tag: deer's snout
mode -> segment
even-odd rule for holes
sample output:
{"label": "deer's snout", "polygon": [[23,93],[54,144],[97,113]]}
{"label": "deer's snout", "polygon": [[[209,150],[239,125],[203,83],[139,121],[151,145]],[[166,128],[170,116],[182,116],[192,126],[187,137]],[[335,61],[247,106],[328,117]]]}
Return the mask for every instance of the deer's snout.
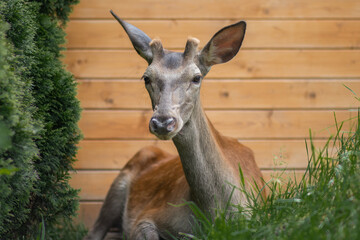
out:
{"label": "deer's snout", "polygon": [[158,116],[156,117],[152,117],[150,121],[149,127],[151,132],[158,136],[165,136],[174,131],[176,127],[176,120],[174,117]]}

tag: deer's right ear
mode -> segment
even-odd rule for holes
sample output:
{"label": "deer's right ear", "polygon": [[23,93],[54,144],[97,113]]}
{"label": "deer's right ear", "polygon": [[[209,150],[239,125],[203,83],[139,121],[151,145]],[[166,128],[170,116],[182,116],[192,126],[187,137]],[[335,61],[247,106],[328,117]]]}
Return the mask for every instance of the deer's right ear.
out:
{"label": "deer's right ear", "polygon": [[151,38],[146,35],[143,31],[119,18],[111,9],[110,12],[113,16],[121,25],[124,29],[131,41],[134,48],[140,56],[144,58],[149,64],[152,62],[153,56],[151,49],[149,45],[151,41]]}

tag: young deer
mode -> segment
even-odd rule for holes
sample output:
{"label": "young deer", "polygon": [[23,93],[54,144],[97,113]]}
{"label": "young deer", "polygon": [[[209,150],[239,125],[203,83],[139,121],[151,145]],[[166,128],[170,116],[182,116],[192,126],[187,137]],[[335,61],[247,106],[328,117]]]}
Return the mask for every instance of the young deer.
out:
{"label": "young deer", "polygon": [[216,207],[225,207],[229,200],[231,204],[239,204],[243,206],[247,204],[242,192],[237,190],[233,191],[233,185],[240,186],[240,179],[239,166],[249,186],[256,182],[259,188],[263,187],[262,175],[254,159],[252,151],[241,144],[235,139],[222,136],[213,126],[206,116],[200,101],[200,89],[203,79],[213,65],[227,62],[233,58],[239,50],[245,34],[246,23],[242,21],[224,28],[217,32],[201,51],[197,50],[199,41],[194,38],[188,38],[184,53],[173,52],[164,49],[159,39],[152,40],[142,31],[121,19],[111,11],[112,14],[125,30],[138,54],[146,60],[149,64],[143,76],[146,88],[151,98],[153,113],[149,126],[150,131],[161,140],[172,139],[177,149],[179,156],[173,156],[155,147],[148,147],[141,150],[127,163],[113,183],[108,193],[98,218],[93,228],[85,239],[103,239],[110,227],[118,227],[126,238],[133,239],[170,239],[170,235],[178,237],[180,232],[191,232],[192,211],[186,206],[176,207],[168,203],[179,204],[189,201],[195,202],[200,209],[214,217]]}

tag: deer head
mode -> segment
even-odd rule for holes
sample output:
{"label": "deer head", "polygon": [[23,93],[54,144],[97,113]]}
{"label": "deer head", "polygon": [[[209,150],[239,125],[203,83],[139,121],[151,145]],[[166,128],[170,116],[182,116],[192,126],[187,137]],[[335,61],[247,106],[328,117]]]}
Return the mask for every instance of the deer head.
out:
{"label": "deer head", "polygon": [[191,117],[196,105],[200,104],[200,88],[203,79],[209,71],[212,65],[224,63],[232,59],[236,55],[240,48],[245,34],[246,24],[244,21],[225,27],[215,34],[202,50],[198,50],[199,39],[193,38],[188,38],[184,52],[174,52],[164,49],[160,40],[156,39],[152,40],[142,31],[134,26],[124,21],[111,11],[111,13],[124,29],[129,37],[134,48],[140,56],[144,58],[149,64],[142,77],[152,102],[153,115],[150,121],[149,126],[150,131],[160,139],[171,139],[178,134]]}

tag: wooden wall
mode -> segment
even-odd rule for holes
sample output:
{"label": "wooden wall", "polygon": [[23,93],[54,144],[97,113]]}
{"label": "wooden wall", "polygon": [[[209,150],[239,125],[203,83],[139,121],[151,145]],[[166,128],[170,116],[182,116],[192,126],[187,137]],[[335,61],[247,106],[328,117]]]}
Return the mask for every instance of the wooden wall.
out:
{"label": "wooden wall", "polygon": [[360,93],[360,0],[354,0],[223,0],[219,1],[197,0],[165,1],[135,0],[81,0],[74,10],[67,28],[68,40],[65,62],[79,81],[78,94],[83,110],[80,126],[84,135],[78,155],[79,160],[75,165],[78,172],[73,174],[71,182],[75,188],[81,188],[80,219],[90,226],[97,214],[110,184],[126,161],[141,147],[154,143],[172,152],[176,152],[171,142],[157,141],[148,131],[148,120],[151,115],[149,98],[140,79],[147,63],[135,53],[125,33],[109,12],[111,8],[121,17],[145,31],[151,37],[160,37],[166,48],[182,51],[188,36],[195,36],[201,40],[200,46],[204,46],[216,31],[224,26],[240,20],[247,20],[247,31],[242,49],[231,62],[213,67],[203,84],[202,95],[204,105],[211,120],[222,133],[235,137],[253,149],[258,163],[267,180],[275,170],[286,165],[273,162],[285,161],[287,166],[301,175],[307,163],[304,139],[309,137],[309,127],[314,133],[316,145],[321,146],[334,129],[333,112],[339,121],[355,115],[354,111],[359,105],[345,85]]}

